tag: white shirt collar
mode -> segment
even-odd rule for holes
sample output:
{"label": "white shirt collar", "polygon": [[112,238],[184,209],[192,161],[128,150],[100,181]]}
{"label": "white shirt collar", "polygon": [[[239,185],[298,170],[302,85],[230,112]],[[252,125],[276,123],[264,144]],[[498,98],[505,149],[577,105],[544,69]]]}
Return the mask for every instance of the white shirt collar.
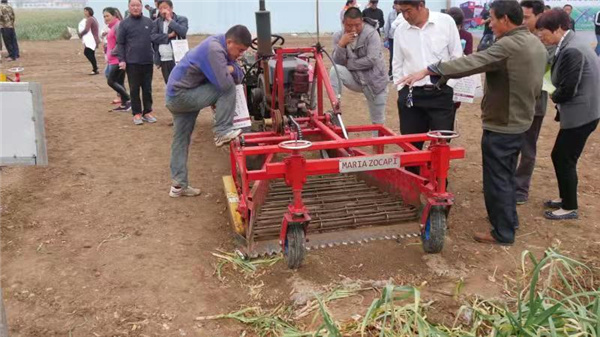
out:
{"label": "white shirt collar", "polygon": [[436,12],[429,10],[429,14],[427,20],[421,29],[420,27],[414,25],[408,24],[409,25],[409,29],[413,29],[422,30],[426,28],[431,24],[435,25],[440,23],[440,19],[442,18],[441,13]]}
{"label": "white shirt collar", "polygon": [[555,56],[558,55],[558,54],[565,39],[571,31],[572,30],[567,30],[567,31],[560,40],[557,46],[556,53],[555,51]]}

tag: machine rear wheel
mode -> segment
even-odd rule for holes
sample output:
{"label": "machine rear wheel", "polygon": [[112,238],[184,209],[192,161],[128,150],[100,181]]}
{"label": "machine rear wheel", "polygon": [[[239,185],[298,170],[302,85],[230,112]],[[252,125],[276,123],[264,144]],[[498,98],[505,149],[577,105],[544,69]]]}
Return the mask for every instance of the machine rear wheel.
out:
{"label": "machine rear wheel", "polygon": [[421,235],[423,249],[427,253],[438,253],[442,251],[444,243],[447,225],[446,213],[443,206],[432,206],[424,230]]}
{"label": "machine rear wheel", "polygon": [[301,265],[304,259],[306,251],[305,244],[305,234],[304,229],[302,224],[290,224],[287,229],[286,242],[285,256],[288,268],[293,269],[298,269]]}

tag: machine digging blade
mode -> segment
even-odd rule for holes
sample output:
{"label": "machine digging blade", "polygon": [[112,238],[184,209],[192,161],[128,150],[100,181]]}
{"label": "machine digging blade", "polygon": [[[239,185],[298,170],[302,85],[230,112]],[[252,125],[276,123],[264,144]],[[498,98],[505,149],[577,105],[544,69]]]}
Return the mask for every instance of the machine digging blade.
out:
{"label": "machine digging blade", "polygon": [[[418,226],[414,221],[419,217],[416,207],[404,204],[400,198],[381,191],[361,180],[355,175],[342,174],[308,178],[303,191],[303,198],[312,218],[307,230],[305,249],[314,250],[347,245],[360,244],[381,240],[399,240],[419,237]],[[245,237],[245,247],[239,251],[250,258],[261,257],[282,253],[282,249],[279,240],[282,218],[292,198],[292,191],[282,180],[275,180],[269,184],[268,193],[250,227],[251,238]],[[240,225],[235,231],[240,232]]]}
{"label": "machine digging blade", "polygon": [[[310,234],[305,246],[307,251],[312,251],[351,245],[364,245],[374,241],[389,240],[394,240],[398,242],[402,240],[417,239],[421,234],[405,225],[395,225],[379,227],[373,227],[340,232],[334,232],[318,234]],[[249,258],[264,258],[282,253],[282,249],[278,239],[269,240],[256,242],[252,249],[248,251],[244,248],[239,250],[242,255]]]}

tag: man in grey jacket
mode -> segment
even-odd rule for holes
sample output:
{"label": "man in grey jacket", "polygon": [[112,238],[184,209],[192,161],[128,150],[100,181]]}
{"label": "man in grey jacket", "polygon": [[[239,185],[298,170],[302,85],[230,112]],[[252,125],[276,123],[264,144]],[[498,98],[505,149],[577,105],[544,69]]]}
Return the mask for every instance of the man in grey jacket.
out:
{"label": "man in grey jacket", "polygon": [[188,28],[188,19],[184,16],[177,15],[173,11],[173,4],[171,0],[159,0],[158,5],[159,16],[154,22],[151,36],[154,52],[154,62],[161,70],[165,85],[168,81],[169,75],[175,66],[175,62],[171,40],[180,39],[186,39]]}
{"label": "man in grey jacket", "polygon": [[330,71],[331,84],[335,92],[341,95],[341,89],[342,85],[353,91],[364,93],[368,104],[372,124],[385,124],[385,108],[388,92],[387,85],[388,81],[382,50],[382,45],[379,35],[374,27],[364,22],[361,11],[357,8],[351,7],[344,13],[344,30],[336,33],[333,38],[334,47],[333,58],[335,65]]}

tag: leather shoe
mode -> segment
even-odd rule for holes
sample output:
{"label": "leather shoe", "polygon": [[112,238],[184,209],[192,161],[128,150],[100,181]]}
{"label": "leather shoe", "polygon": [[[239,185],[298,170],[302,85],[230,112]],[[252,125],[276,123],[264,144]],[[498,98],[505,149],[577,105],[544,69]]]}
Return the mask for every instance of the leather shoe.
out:
{"label": "leather shoe", "polygon": [[505,246],[509,246],[513,244],[514,243],[509,243],[501,242],[497,240],[492,236],[490,232],[483,232],[481,233],[475,233],[473,237],[474,240],[481,243],[496,244]]}

